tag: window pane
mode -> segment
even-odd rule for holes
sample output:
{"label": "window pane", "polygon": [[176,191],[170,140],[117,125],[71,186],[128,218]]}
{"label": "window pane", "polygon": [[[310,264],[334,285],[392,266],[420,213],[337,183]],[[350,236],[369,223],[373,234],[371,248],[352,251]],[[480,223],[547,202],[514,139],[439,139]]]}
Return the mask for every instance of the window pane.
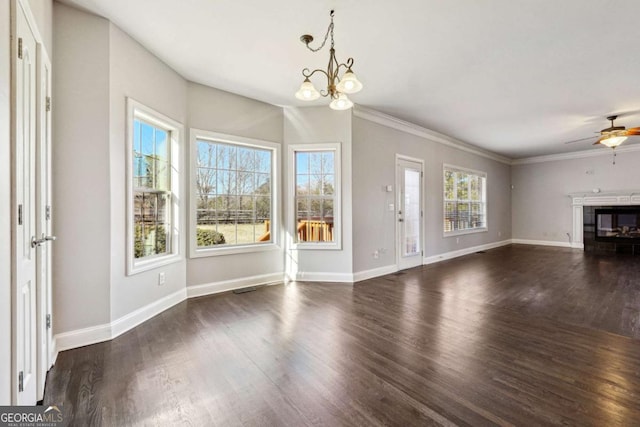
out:
{"label": "window pane", "polygon": [[322,155],[322,170],[324,174],[331,173],[332,175],[335,171],[334,165],[334,161],[335,153],[331,151],[332,152],[323,152]]}
{"label": "window pane", "polygon": [[255,191],[255,178],[254,173],[250,172],[244,172],[240,171],[242,172],[238,172],[238,194],[253,194]]}
{"label": "window pane", "polygon": [[217,144],[217,167],[221,169],[235,169],[236,165],[236,147],[231,146],[223,144]]}
{"label": "window pane", "polygon": [[197,141],[197,167],[203,167],[214,168],[216,165],[216,145],[211,143],[202,141]]}
{"label": "window pane", "polygon": [[322,218],[325,222],[329,223],[333,223],[333,199],[328,199],[330,200],[323,200],[322,203]]}
{"label": "window pane", "polygon": [[310,154],[309,152],[310,164],[310,174],[315,175],[320,175],[322,172],[322,153],[320,152],[311,152]]}
{"label": "window pane", "polygon": [[251,244],[271,241],[271,175],[272,151],[241,145],[235,145],[226,143],[198,141],[196,145],[198,165],[211,165],[211,167],[199,167],[196,178],[196,188],[199,198],[199,207],[208,211],[198,211],[197,220],[197,247],[209,247],[219,245]]}
{"label": "window pane", "polygon": [[155,153],[158,159],[166,161],[169,157],[168,153],[167,140],[168,136],[167,132],[161,129],[155,128]]}
{"label": "window pane", "polygon": [[301,196],[305,196],[309,194],[309,175],[297,175],[296,189],[297,195]]}
{"label": "window pane", "polygon": [[444,178],[445,192],[443,197],[447,200],[455,200],[456,196],[455,192],[455,173],[452,171],[445,171]]}
{"label": "window pane", "polygon": [[141,124],[141,152],[143,155],[154,156],[154,130],[152,126],[144,122],[140,122]]}
{"label": "window pane", "polygon": [[325,195],[333,195],[335,190],[334,185],[335,187],[335,180],[334,175],[324,175],[323,178],[323,190],[322,194]]}
{"label": "window pane", "polygon": [[319,174],[309,175],[309,194],[311,195],[318,196],[322,194],[322,176]]}
{"label": "window pane", "polygon": [[303,152],[296,152],[296,173],[299,174],[308,174],[309,172],[309,153]]}
{"label": "window pane", "polygon": [[457,172],[457,200],[468,200],[469,196],[468,185],[468,178],[469,178],[467,174],[462,172]]}
{"label": "window pane", "polygon": [[156,160],[155,165],[155,184],[153,188],[163,190],[169,190],[169,166],[168,162]]}

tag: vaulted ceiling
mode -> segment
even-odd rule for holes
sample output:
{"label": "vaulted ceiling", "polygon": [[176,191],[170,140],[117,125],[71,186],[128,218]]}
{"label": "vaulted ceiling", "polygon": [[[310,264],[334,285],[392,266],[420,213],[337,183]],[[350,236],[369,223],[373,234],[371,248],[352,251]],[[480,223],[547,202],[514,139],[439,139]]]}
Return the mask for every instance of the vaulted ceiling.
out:
{"label": "vaulted ceiling", "polygon": [[[328,50],[312,53],[298,40],[302,34],[311,33],[320,42],[329,23],[329,10],[335,9],[335,49],[341,63],[351,56],[355,61],[354,70],[366,87],[352,98],[356,103],[411,122],[505,156],[517,158],[590,149],[595,139],[567,144],[565,142],[587,137],[610,124],[604,119],[613,112],[620,115],[617,125],[640,126],[640,24],[640,0],[401,0],[317,0],[311,1],[289,0],[63,0],[67,3],[107,18],[189,80],[278,105],[308,105],[292,96],[302,81],[301,69],[326,67]],[[632,137],[628,143],[640,145],[640,137]],[[311,105],[328,103],[324,97]],[[320,88],[320,78],[313,82]]]}

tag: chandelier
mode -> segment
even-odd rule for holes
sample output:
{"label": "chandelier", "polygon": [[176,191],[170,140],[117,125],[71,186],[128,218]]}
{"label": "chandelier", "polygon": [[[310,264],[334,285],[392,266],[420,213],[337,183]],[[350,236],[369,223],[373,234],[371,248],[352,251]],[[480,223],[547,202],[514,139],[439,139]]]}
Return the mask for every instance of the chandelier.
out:
{"label": "chandelier", "polygon": [[[329,37],[331,42],[329,62],[326,70],[322,69],[316,69],[311,71],[307,68],[303,69],[302,73],[305,78],[299,89],[295,94],[296,98],[307,101],[315,100],[322,96],[331,98],[330,107],[335,110],[346,110],[352,107],[353,103],[346,95],[359,92],[363,87],[362,83],[358,80],[352,70],[354,59],[350,58],[344,63],[339,63],[335,56],[334,41],[334,11],[331,10],[330,15],[331,21],[321,45],[317,48],[312,48],[309,44],[314,40],[313,36],[306,34],[301,36],[300,39],[305,44],[307,48],[313,52],[318,52],[324,47]],[[310,80],[310,77],[317,73],[325,74],[327,81],[327,89],[318,91]],[[340,79],[339,75],[341,68],[347,69]]]}

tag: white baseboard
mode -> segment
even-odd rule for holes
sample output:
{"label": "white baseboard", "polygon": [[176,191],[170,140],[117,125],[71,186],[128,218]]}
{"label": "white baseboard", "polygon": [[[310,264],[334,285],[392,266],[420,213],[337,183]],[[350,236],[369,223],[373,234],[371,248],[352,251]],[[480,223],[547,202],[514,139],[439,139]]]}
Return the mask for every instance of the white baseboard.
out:
{"label": "white baseboard", "polygon": [[186,288],[186,293],[188,298],[192,298],[224,292],[251,286],[264,285],[278,283],[283,281],[283,273],[271,273],[269,274],[259,275],[242,278],[216,282],[205,284],[190,286]]}
{"label": "white baseboard", "polygon": [[92,327],[56,334],[54,338],[55,344],[56,358],[58,352],[110,340],[132,329],[138,325],[186,299],[186,290],[182,289],[136,310],[108,324],[104,324]]}
{"label": "white baseboard", "polygon": [[292,275],[288,273],[288,281],[299,281],[322,282],[353,283],[354,279],[354,275],[349,273],[342,273],[320,272],[299,272]]}
{"label": "white baseboard", "polygon": [[[566,247],[572,247],[572,244],[568,242],[556,241],[531,240],[528,239],[512,239],[512,244],[539,245],[543,246]],[[580,245],[581,249],[582,247],[581,243]]]}
{"label": "white baseboard", "polygon": [[484,250],[487,250],[508,245],[512,243],[512,240],[508,239],[510,240],[505,240],[482,245],[475,246],[436,255],[423,258],[423,264],[426,265],[462,256]]}
{"label": "white baseboard", "polygon": [[103,324],[95,326],[61,333],[55,335],[56,343],[56,351],[58,352],[84,346],[101,342],[106,341],[111,339],[111,324]]}
{"label": "white baseboard", "polygon": [[582,243],[578,243],[572,242],[571,244],[571,248],[578,249],[584,249],[584,244]]}
{"label": "white baseboard", "polygon": [[389,265],[368,270],[357,272],[353,274],[353,282],[357,282],[389,274],[394,273],[398,271],[397,265]]}
{"label": "white baseboard", "polygon": [[170,308],[186,299],[187,293],[185,289],[181,289],[175,292],[123,316],[111,323],[111,338],[114,338],[132,329],[147,320]]}

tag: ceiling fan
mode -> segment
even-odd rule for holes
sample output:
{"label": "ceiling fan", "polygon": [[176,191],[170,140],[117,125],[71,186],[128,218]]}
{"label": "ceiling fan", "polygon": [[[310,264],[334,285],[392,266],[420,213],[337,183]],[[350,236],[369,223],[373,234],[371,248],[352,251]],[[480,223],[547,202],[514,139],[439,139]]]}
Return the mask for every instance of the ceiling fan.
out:
{"label": "ceiling fan", "polygon": [[[610,127],[603,129],[599,131],[600,137],[593,145],[597,145],[600,144],[610,148],[614,149],[625,141],[630,136],[640,135],[640,127],[636,127],[627,129],[623,126],[615,126],[614,121],[619,117],[616,115],[606,117],[611,122]],[[582,141],[585,141],[597,137],[595,136],[589,137],[567,142],[564,144],[569,144]]]}

